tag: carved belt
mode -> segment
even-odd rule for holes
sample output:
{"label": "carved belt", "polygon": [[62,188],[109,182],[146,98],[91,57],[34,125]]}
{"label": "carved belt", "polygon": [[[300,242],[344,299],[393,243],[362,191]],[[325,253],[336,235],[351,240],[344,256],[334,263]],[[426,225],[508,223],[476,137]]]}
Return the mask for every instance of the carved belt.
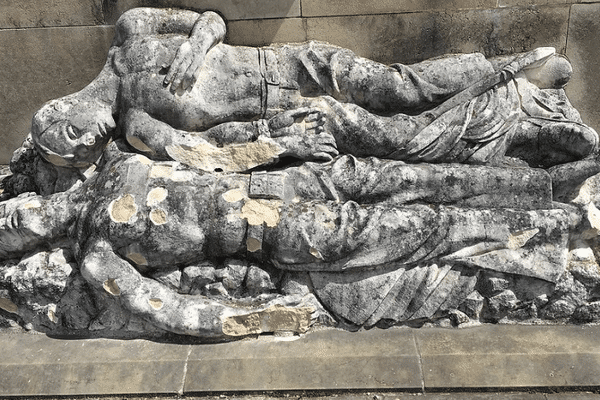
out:
{"label": "carved belt", "polygon": [[[256,171],[251,173],[249,188],[249,198],[254,199],[283,200],[288,202],[293,195],[293,193],[288,186],[286,191],[286,179],[288,174],[283,171]],[[260,225],[252,225],[248,224],[246,235],[246,240],[249,258],[256,261],[260,260],[262,256],[262,246],[265,227],[264,223]]]}
{"label": "carved belt", "polygon": [[260,72],[263,78],[261,85],[261,118],[270,118],[275,110],[279,109],[279,90],[280,78],[277,59],[275,53],[270,49],[258,48],[259,58]]}

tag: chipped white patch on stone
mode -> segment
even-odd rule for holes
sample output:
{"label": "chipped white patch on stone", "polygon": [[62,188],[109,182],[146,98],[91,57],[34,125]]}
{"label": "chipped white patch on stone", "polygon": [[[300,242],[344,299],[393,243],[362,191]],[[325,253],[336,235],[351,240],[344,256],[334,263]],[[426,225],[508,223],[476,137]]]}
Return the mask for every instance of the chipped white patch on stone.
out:
{"label": "chipped white patch on stone", "polygon": [[119,223],[128,223],[137,212],[137,206],[134,197],[130,194],[126,194],[115,200],[114,200],[109,204],[108,208],[108,212],[110,217],[112,221]]}
{"label": "chipped white patch on stone", "polygon": [[149,176],[151,178],[167,178],[171,176],[173,172],[173,168],[172,165],[168,164],[154,164],[151,168]]}
{"label": "chipped white patch on stone", "polygon": [[135,159],[142,164],[147,166],[152,165],[152,161],[148,158],[142,155],[139,155],[139,154],[135,156]]}
{"label": "chipped white patch on stone", "polygon": [[533,237],[539,232],[539,228],[534,229],[512,233],[511,233],[508,239],[507,247],[512,250],[517,249],[522,247]]}
{"label": "chipped white patch on stone", "polygon": [[148,193],[147,198],[147,203],[146,201],[147,206],[152,207],[156,206],[157,205],[166,199],[168,195],[168,190],[162,187],[158,187],[154,188]]}
{"label": "chipped white patch on stone", "polygon": [[95,164],[91,164],[83,173],[83,174],[88,180],[96,171],[96,166]]}
{"label": "chipped white patch on stone", "polygon": [[217,147],[207,142],[199,144],[193,147],[182,145],[171,145],[166,147],[167,152],[171,158],[182,163],[204,171],[211,172],[221,171],[226,172],[242,172],[274,160],[285,150],[272,140],[267,138],[260,137],[257,141],[240,144],[233,144],[223,147]]}
{"label": "chipped white patch on stone", "polygon": [[250,252],[256,252],[261,250],[262,248],[262,242],[255,238],[248,237],[246,241],[247,245],[247,250]]}
{"label": "chipped white patch on stone", "polygon": [[39,208],[41,207],[41,204],[39,200],[35,199],[31,201],[23,205],[25,206],[22,206],[26,209],[30,209]]}
{"label": "chipped white patch on stone", "polygon": [[167,213],[165,210],[158,208],[154,209],[152,209],[149,215],[151,221],[156,225],[162,225],[166,223],[167,223],[168,219],[167,218]]}
{"label": "chipped white patch on stone", "polygon": [[111,294],[111,295],[118,296],[121,294],[121,290],[117,284],[115,279],[109,278],[103,284],[103,286],[104,290]]}
{"label": "chipped white patch on stone", "polygon": [[148,299],[148,302],[153,309],[159,310],[163,307],[163,303],[161,299],[157,298],[150,298],[152,299]]}
{"label": "chipped white patch on stone", "polygon": [[148,263],[146,259],[142,254],[135,252],[131,252],[126,255],[126,257],[137,265],[140,266],[146,266],[149,264]]}
{"label": "chipped white patch on stone", "polygon": [[318,259],[323,260],[323,256],[322,255],[319,251],[319,250],[313,247],[311,247],[309,253],[314,257]]}
{"label": "chipped white patch on stone", "polygon": [[570,261],[581,263],[597,263],[592,249],[585,240],[577,239],[572,242],[572,248],[569,252]]}
{"label": "chipped white patch on stone", "polygon": [[186,182],[190,181],[194,178],[194,174],[190,171],[174,171],[170,177],[170,181],[171,180],[175,182]]}
{"label": "chipped white patch on stone", "polygon": [[307,331],[311,323],[311,317],[314,309],[307,307],[287,307],[279,304],[275,304],[263,310],[252,311],[241,315],[232,315],[226,312],[221,316],[222,328],[224,334],[230,336],[243,336],[268,332],[286,331],[290,332],[303,333]]}
{"label": "chipped white patch on stone", "polygon": [[48,306],[47,315],[50,321],[56,324],[57,323],[60,321],[56,315],[56,305],[54,304]]}
{"label": "chipped white patch on stone", "polygon": [[239,188],[237,189],[233,189],[226,192],[221,195],[224,199],[224,200],[230,203],[238,202],[239,201],[247,198],[248,196],[247,192],[243,189]]}
{"label": "chipped white patch on stone", "polygon": [[279,208],[283,203],[282,201],[255,199],[250,199],[244,203],[240,217],[247,219],[249,225],[261,225],[265,222],[268,227],[276,227],[278,224],[280,219]]}
{"label": "chipped white patch on stone", "polygon": [[11,301],[10,299],[4,298],[0,298],[0,308],[8,312],[13,313],[17,313],[18,311],[18,306]]}

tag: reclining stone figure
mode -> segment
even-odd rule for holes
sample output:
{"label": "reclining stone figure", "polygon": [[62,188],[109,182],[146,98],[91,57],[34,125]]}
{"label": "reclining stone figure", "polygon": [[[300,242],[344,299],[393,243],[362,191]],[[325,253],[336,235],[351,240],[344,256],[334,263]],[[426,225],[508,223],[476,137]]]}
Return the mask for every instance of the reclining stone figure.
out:
{"label": "reclining stone figure", "polygon": [[[82,276],[96,290],[108,292],[124,309],[168,331],[207,337],[228,337],[280,330],[305,331],[321,309],[317,299],[307,300],[286,292],[260,307],[181,294],[151,278],[156,271],[180,269],[207,259],[217,264],[224,258],[245,259],[294,274],[310,275],[320,301],[329,312],[359,326],[431,317],[440,307],[455,308],[475,287],[476,271],[487,270],[556,282],[566,268],[569,231],[583,219],[572,207],[552,203],[552,182],[547,171],[528,168],[498,168],[508,157],[517,157],[532,166],[548,167],[597,155],[598,135],[583,123],[560,89],[571,75],[570,63],[544,48],[513,58],[489,60],[478,54],[448,56],[411,66],[386,66],[358,57],[348,50],[318,42],[261,48],[233,47],[221,43],[226,29],[218,14],[175,10],[134,9],[121,16],[107,62],[99,76],[82,91],[48,103],[33,118],[32,135],[36,150],[53,165],[80,168],[98,164],[87,180],[48,196],[21,196],[0,203],[0,259],[19,257],[28,252],[65,245],[73,248]],[[287,155],[304,160],[304,164],[241,174]],[[375,289],[369,286],[373,276],[386,283]],[[337,292],[336,285],[358,290]]]}
{"label": "reclining stone figure", "polygon": [[[293,296],[282,296],[259,308],[252,309],[197,296],[181,295],[145,275],[149,272],[226,257],[253,259],[284,270],[340,274],[384,265],[401,272],[434,260],[451,266],[453,262],[555,281],[565,267],[565,252],[571,217],[567,211],[551,208],[549,175],[540,170],[466,166],[408,165],[401,162],[344,156],[329,163],[310,163],[276,172],[245,174],[201,173],[175,162],[155,162],[143,156],[116,151],[114,142],[107,150],[106,164],[80,187],[56,195],[15,198],[4,202],[0,210],[0,255],[5,258],[70,239],[83,277],[97,290],[107,290],[127,310],[170,332],[210,337],[236,336],[276,330],[304,331],[309,327],[314,310]],[[505,209],[468,208],[493,201],[496,206],[514,207]],[[474,174],[481,178],[479,185],[470,185]],[[438,190],[442,183],[453,183],[444,191]],[[514,192],[498,191],[511,186]],[[247,324],[256,319],[258,325]],[[459,205],[453,207],[432,204]]]}
{"label": "reclining stone figure", "polygon": [[[448,56],[408,67],[398,64],[387,66],[358,57],[348,50],[318,42],[257,48],[230,46],[220,43],[225,33],[224,23],[216,13],[134,8],[117,21],[117,32],[104,69],[94,81],[80,92],[49,102],[33,118],[32,135],[37,148],[46,159],[56,165],[82,167],[96,161],[111,138],[118,119],[120,133],[142,154],[157,160],[177,160],[203,170],[242,171],[275,160],[278,156],[291,155],[303,159],[329,160],[339,153],[414,161],[501,164],[504,156],[514,150],[518,155],[545,166],[581,159],[595,152],[598,140],[596,132],[583,124],[566,99],[559,99],[541,89],[558,88],[567,82],[572,70],[567,61],[557,56],[547,56],[522,71],[510,71],[509,77],[517,73],[514,81],[510,79],[434,118],[436,108],[472,83],[501,71],[502,62],[489,62],[480,54]],[[530,152],[518,152],[524,146]]]}

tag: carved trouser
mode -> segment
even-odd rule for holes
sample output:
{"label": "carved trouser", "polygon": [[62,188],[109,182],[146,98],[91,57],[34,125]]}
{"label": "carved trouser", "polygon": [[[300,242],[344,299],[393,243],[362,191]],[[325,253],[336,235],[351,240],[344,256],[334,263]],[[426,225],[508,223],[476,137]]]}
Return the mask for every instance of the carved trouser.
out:
{"label": "carved trouser", "polygon": [[448,56],[410,66],[395,64],[388,66],[357,56],[350,50],[319,42],[286,45],[272,48],[276,56],[279,74],[279,82],[275,82],[271,76],[267,77],[268,83],[279,83],[280,88],[297,89],[302,96],[308,97],[328,95],[342,102],[356,104],[375,113],[395,113],[415,114],[434,106],[488,74],[493,73],[493,67],[480,53]]}
{"label": "carved trouser", "polygon": [[[309,163],[282,171],[253,174],[250,187],[250,197],[279,198],[277,224],[264,227],[264,231],[250,230],[249,237],[260,240],[263,255],[283,269],[318,271],[339,271],[352,268],[367,267],[392,262],[411,264],[461,251],[461,258],[507,250],[514,265],[507,261],[483,263],[487,268],[526,274],[547,279],[555,277],[555,271],[564,268],[565,245],[569,227],[568,214],[560,210],[538,210],[551,207],[550,178],[544,170],[506,169],[478,166],[444,165],[408,165],[401,162],[372,159],[360,160],[349,155],[326,164]],[[552,252],[541,251],[548,260],[527,261],[530,255],[548,245],[555,247]],[[453,204],[461,207],[432,206],[432,204]],[[529,263],[537,269],[532,272]]]}
{"label": "carved trouser", "polygon": [[289,204],[282,208],[277,226],[265,228],[263,249],[273,263],[281,269],[300,271],[323,271],[332,272],[371,267],[391,263],[398,265],[417,265],[429,261],[447,263],[457,261],[467,265],[504,272],[525,275],[554,282],[566,267],[569,214],[561,209],[531,211],[500,209],[485,210],[423,205],[396,206],[392,204],[362,205],[349,201],[344,203],[326,202],[313,202]]}

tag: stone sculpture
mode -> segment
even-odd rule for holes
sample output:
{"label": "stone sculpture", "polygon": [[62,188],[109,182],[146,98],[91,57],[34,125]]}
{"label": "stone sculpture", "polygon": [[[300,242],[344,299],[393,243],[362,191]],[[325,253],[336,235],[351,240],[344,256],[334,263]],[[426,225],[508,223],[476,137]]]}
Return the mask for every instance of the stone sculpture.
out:
{"label": "stone sculpture", "polygon": [[120,17],[106,65],[98,77],[82,91],[47,103],[34,115],[31,135],[14,155],[0,208],[0,307],[3,322],[51,332],[114,335],[160,335],[166,332],[222,339],[266,332],[306,332],[314,323],[352,328],[405,324],[538,319],[590,322],[600,317],[596,296],[600,275],[595,258],[599,217],[596,205],[598,134],[583,122],[562,91],[572,72],[570,64],[549,48],[487,60],[479,54],[451,55],[409,66],[386,66],[358,57],[348,50],[317,42],[259,48],[222,45],[226,27],[217,13],[135,8]]}

